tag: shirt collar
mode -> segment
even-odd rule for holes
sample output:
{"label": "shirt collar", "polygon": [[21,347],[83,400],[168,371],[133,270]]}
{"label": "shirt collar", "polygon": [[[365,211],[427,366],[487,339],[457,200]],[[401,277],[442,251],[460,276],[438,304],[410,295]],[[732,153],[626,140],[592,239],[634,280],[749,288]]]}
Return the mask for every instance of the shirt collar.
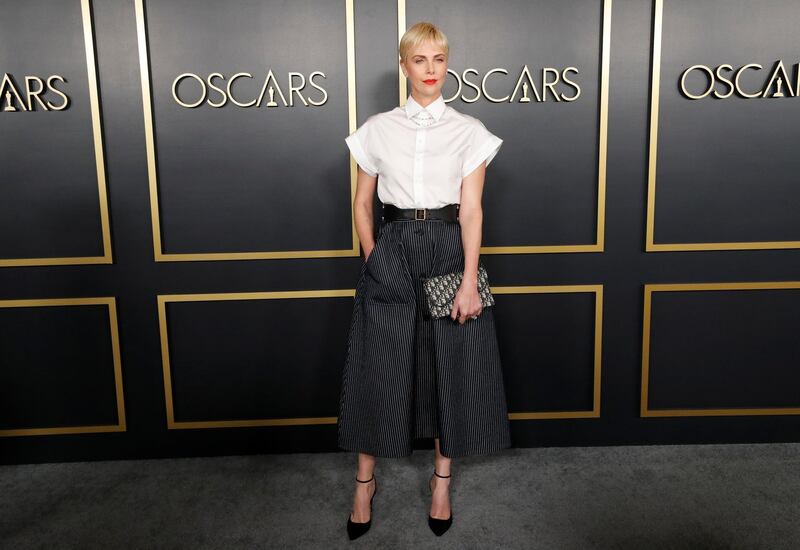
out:
{"label": "shirt collar", "polygon": [[442,94],[440,93],[436,100],[435,100],[424,109],[420,104],[416,102],[411,94],[409,94],[405,107],[406,114],[409,119],[423,109],[432,115],[437,122],[440,119],[446,107]]}

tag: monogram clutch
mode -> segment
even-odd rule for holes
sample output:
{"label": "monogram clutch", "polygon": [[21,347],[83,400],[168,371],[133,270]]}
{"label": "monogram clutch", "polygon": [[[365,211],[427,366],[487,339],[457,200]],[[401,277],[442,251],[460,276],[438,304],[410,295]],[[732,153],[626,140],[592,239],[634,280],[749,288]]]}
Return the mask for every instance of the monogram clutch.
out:
{"label": "monogram clutch", "polygon": [[[463,271],[446,274],[439,276],[422,279],[422,284],[430,317],[435,319],[449,315],[452,311],[455,295],[461,284],[463,276]],[[477,275],[478,291],[483,308],[494,305],[495,301],[490,291],[487,273],[483,265],[479,263]]]}

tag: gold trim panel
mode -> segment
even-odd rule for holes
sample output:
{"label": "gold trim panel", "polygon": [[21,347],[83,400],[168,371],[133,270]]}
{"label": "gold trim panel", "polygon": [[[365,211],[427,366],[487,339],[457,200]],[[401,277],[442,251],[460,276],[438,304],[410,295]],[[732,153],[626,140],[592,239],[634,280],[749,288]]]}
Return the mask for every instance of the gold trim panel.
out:
{"label": "gold trim panel", "polygon": [[509,420],[556,419],[579,418],[599,418],[601,406],[601,369],[603,328],[603,284],[590,284],[588,285],[554,285],[532,286],[509,286],[491,287],[491,292],[496,295],[505,294],[534,294],[557,293],[593,293],[595,297],[594,366],[593,375],[593,405],[591,410],[555,411],[521,412],[509,412]]}
{"label": "gold trim panel", "polygon": [[[159,201],[157,167],[154,133],[154,124],[148,51],[149,47],[147,35],[144,0],[135,0],[135,8],[144,118],[145,135],[154,257],[156,262],[177,261],[213,261],[337,257],[356,257],[360,255],[360,242],[357,235],[352,207],[356,192],[357,166],[354,159],[350,157],[351,191],[351,227],[352,247],[348,249],[271,251],[204,253],[165,253],[162,246]],[[348,81],[348,127],[351,134],[356,128],[355,32],[354,25],[353,0],[345,0],[346,38]]]}
{"label": "gold trim panel", "polygon": [[660,73],[664,0],[654,0],[654,17],[651,74],[650,132],[649,137],[647,206],[645,248],[645,252],[678,251],[739,250],[789,249],[800,248],[800,241],[763,241],[741,242],[679,243],[654,243],[654,231],[656,200],[656,167],[657,157],[660,81]]}
{"label": "gold trim panel", "polygon": [[0,267],[95,264],[113,264],[105,165],[102,129],[98,88],[98,81],[97,68],[94,53],[95,44],[91,12],[90,0],[80,0],[86,61],[87,65],[89,96],[92,120],[92,126],[100,214],[103,246],[103,256],[56,257],[5,259],[0,259]]}
{"label": "gold trim panel", "polygon": [[800,414],[800,407],[750,408],[709,408],[687,409],[650,409],[648,401],[649,379],[649,367],[652,303],[652,296],[653,292],[686,291],[745,290],[800,289],[800,281],[792,281],[782,282],[699,283],[661,284],[644,284],[644,293],[642,355],[640,410],[640,417],[733,416],[778,415],[795,415]]}
{"label": "gold trim panel", "polygon": [[106,305],[108,309],[112,348],[116,403],[118,418],[117,424],[111,425],[75,426],[38,428],[8,429],[0,429],[0,437],[11,436],[31,436],[71,434],[122,432],[126,431],[126,423],[122,376],[118,321],[115,301],[115,297],[91,297],[87,298],[62,298],[7,300],[0,300],[0,308],[68,306]]}
{"label": "gold trim panel", "polygon": [[[556,245],[487,246],[481,246],[480,254],[520,254],[543,253],[571,253],[604,252],[607,157],[608,116],[609,90],[610,52],[612,0],[603,0],[600,97],[597,194],[598,198],[597,211],[596,244]],[[406,0],[397,0],[398,26],[398,44],[406,29]],[[407,82],[398,64],[399,94],[399,105],[404,106],[408,95]]]}
{"label": "gold trim panel", "polygon": [[303,425],[335,424],[338,417],[316,417],[226,420],[198,421],[175,421],[167,322],[166,304],[171,303],[209,301],[227,301],[250,300],[282,299],[323,298],[355,297],[355,289],[344,290],[313,290],[225,293],[157,295],[157,299],[164,385],[167,425],[168,429],[228,428],[268,426]]}
{"label": "gold trim panel", "polygon": [[[355,289],[336,289],[331,290],[273,291],[261,292],[157,295],[157,299],[167,422],[168,429],[234,428],[243,427],[337,424],[337,417],[314,417],[193,421],[175,421],[166,309],[167,303],[214,301],[355,297]],[[491,293],[498,294],[565,293],[584,292],[595,293],[595,342],[594,359],[593,410],[528,412],[509,413],[509,420],[520,420],[562,418],[596,418],[600,416],[601,374],[602,317],[603,292],[602,285],[565,285],[561,286],[491,286]]]}

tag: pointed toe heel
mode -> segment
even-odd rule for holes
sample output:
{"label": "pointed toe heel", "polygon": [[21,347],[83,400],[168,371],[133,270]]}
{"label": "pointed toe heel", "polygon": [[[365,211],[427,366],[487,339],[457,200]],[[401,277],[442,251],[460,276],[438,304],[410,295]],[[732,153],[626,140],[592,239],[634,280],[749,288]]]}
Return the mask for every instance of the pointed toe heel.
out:
{"label": "pointed toe heel", "polygon": [[377,481],[374,475],[368,480],[359,480],[356,476],[356,481],[363,483],[368,483],[371,481],[375,480],[375,488],[370,499],[370,519],[366,522],[356,522],[352,521],[352,512],[348,515],[347,526],[348,539],[353,540],[363,535],[370,529],[372,520],[372,502],[377,492]]}
{"label": "pointed toe heel", "polygon": [[441,536],[449,529],[452,524],[453,517],[451,513],[450,517],[445,520],[431,517],[430,515],[428,518],[428,523],[429,527],[433,532],[437,536]]}
{"label": "pointed toe heel", "polygon": [[[450,517],[446,519],[433,518],[432,516],[428,515],[428,523],[430,530],[437,536],[441,536],[449,529],[452,524],[453,518],[452,508],[451,510]],[[448,478],[451,476],[442,476],[434,471],[434,476],[442,478]],[[432,494],[433,489],[430,485],[430,481],[434,479],[432,474],[429,484]]]}

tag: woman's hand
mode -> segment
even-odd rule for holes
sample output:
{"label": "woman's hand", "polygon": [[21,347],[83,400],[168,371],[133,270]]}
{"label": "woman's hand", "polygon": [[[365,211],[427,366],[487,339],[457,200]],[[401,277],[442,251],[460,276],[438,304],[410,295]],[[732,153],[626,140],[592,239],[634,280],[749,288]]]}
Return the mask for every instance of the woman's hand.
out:
{"label": "woman's hand", "polygon": [[367,262],[369,257],[374,250],[375,246],[374,243],[372,247],[371,247],[369,252],[365,252],[367,251],[365,250],[364,260],[365,264]]}
{"label": "woman's hand", "polygon": [[472,284],[466,285],[462,282],[454,298],[454,303],[450,317],[454,320],[458,319],[458,322],[463,325],[466,320],[473,316],[479,315],[482,311],[482,305],[477,288],[477,284]]}

